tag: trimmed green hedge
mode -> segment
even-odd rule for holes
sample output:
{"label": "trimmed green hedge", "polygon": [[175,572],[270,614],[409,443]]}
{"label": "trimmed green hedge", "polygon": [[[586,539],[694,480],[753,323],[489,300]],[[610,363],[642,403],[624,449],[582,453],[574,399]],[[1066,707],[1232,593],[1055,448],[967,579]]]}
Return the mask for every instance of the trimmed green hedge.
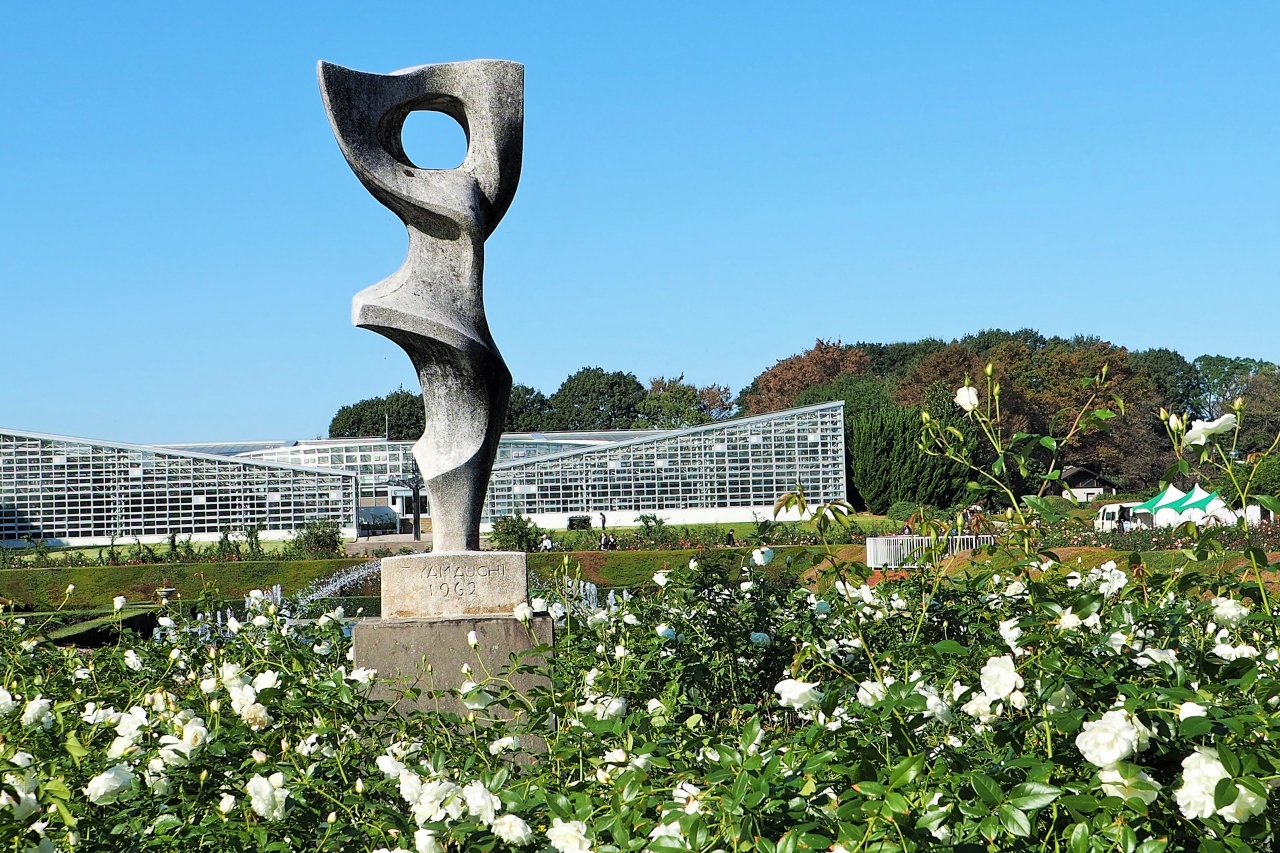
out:
{"label": "trimmed green hedge", "polygon": [[[634,551],[614,551],[610,552],[590,551],[539,553],[528,554],[528,566],[531,572],[543,578],[549,577],[562,568],[564,559],[568,556],[571,569],[581,564],[583,579],[605,587],[631,587],[650,582],[654,572],[686,565],[699,551],[689,550]],[[808,567],[809,561],[805,555],[808,549],[803,546],[789,546],[774,549],[776,555],[769,571],[781,571],[786,565],[786,557],[790,555],[796,558],[792,570],[798,571]],[[712,553],[729,557],[735,563],[739,564],[750,557],[751,549],[746,548],[717,549]]]}
{"label": "trimmed green hedge", "polygon": [[156,589],[168,582],[184,599],[193,600],[200,595],[206,583],[216,587],[223,597],[241,596],[255,588],[268,588],[280,583],[286,595],[297,591],[315,579],[325,577],[341,569],[364,562],[366,557],[307,561],[265,561],[206,564],[174,564],[36,569],[28,568],[0,570],[0,596],[23,608],[46,610],[57,608],[62,602],[67,585],[74,584],[75,588],[67,605],[70,610],[108,606],[115,595],[124,595],[132,602],[154,600]]}

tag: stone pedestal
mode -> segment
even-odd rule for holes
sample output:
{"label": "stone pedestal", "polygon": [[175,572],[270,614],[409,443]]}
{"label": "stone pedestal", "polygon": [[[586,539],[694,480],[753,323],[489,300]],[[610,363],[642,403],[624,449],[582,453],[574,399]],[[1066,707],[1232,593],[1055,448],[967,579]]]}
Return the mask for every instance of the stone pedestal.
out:
{"label": "stone pedestal", "polygon": [[382,618],[441,618],[480,615],[511,615],[515,606],[528,601],[526,555],[522,552],[481,552],[433,553],[383,558],[381,565]]}
{"label": "stone pedestal", "polygon": [[[410,555],[382,559],[381,583],[382,617],[360,620],[353,628],[355,666],[377,669],[379,678],[393,681],[399,689],[414,687],[424,691],[457,689],[468,677],[461,672],[464,663],[472,668],[471,681],[483,682],[485,669],[496,675],[509,664],[511,654],[553,641],[553,622],[546,614],[535,616],[527,627],[513,616],[515,606],[528,603],[526,554],[519,552],[465,552]],[[412,707],[466,714],[468,710],[455,698],[435,700],[423,695]],[[522,693],[547,682],[545,678],[525,674],[512,679]],[[392,699],[392,689],[381,685],[373,695]],[[471,649],[467,635],[474,630],[480,649]]]}
{"label": "stone pedestal", "polygon": [[[455,619],[388,618],[360,620],[354,627],[355,666],[377,668],[380,678],[390,678],[401,689],[413,687],[424,691],[457,689],[467,677],[462,674],[462,664],[469,664],[473,671],[471,681],[483,682],[485,668],[494,675],[509,665],[511,654],[542,644],[551,645],[553,638],[553,624],[550,617],[544,614],[534,617],[528,627],[509,616],[479,617]],[[456,697],[441,698],[440,703],[423,694],[415,703],[399,702],[397,709],[441,710],[465,715],[468,711]],[[521,674],[511,678],[517,689],[525,694],[535,686],[548,686],[548,680],[540,676]],[[395,696],[391,688],[380,684],[373,693],[375,697],[390,700]],[[481,648],[474,650],[467,644],[470,630],[476,633]],[[538,658],[525,658],[533,664]],[[431,665],[431,673],[426,672],[427,663]]]}

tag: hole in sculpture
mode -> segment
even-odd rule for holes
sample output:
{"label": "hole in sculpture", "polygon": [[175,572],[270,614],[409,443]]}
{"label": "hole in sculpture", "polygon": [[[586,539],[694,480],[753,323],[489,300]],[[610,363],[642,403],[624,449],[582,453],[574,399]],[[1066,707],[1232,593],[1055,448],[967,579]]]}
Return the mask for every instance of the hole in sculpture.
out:
{"label": "hole in sculpture", "polygon": [[413,111],[406,117],[401,133],[401,143],[405,153],[411,162],[419,169],[453,169],[458,167],[466,157],[468,144],[465,132],[458,122],[444,113],[432,111]]}

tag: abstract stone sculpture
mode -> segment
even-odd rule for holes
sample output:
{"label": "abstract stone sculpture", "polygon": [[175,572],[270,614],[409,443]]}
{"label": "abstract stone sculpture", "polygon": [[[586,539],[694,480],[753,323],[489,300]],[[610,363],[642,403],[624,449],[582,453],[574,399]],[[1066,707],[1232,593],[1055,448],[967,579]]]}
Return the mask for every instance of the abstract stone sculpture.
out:
{"label": "abstract stone sculpture", "polygon": [[[371,194],[403,220],[409,235],[408,255],[402,266],[387,279],[357,294],[353,301],[353,324],[385,335],[404,349],[412,361],[422,385],[426,430],[413,449],[429,497],[434,552],[478,551],[481,512],[509,401],[512,378],[490,334],[484,312],[483,283],[484,242],[498,225],[513,199],[521,170],[523,127],[523,66],[514,62],[481,60],[415,67],[387,75],[367,74],[320,61],[318,71],[323,98],[337,141],[349,165]],[[400,136],[406,116],[418,110],[440,111],[460,122],[469,140],[465,161],[453,170],[420,169],[405,155]]]}

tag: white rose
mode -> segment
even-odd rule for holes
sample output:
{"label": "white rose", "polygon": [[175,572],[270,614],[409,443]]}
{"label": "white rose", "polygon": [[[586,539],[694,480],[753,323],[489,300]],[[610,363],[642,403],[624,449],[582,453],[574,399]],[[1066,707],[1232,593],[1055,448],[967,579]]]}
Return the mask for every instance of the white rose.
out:
{"label": "white rose", "polygon": [[529,604],[522,602],[515,606],[513,610],[513,615],[520,623],[527,623],[531,621],[534,610]]}
{"label": "white rose", "polygon": [[1153,663],[1165,664],[1172,667],[1177,665],[1177,651],[1148,647],[1141,652],[1134,661],[1141,667],[1145,668]]}
{"label": "white rose", "polygon": [[488,749],[490,754],[495,756],[505,751],[520,748],[520,743],[517,737],[513,736],[504,736],[493,741],[489,744]]}
{"label": "white rose", "polygon": [[1014,690],[1022,689],[1024,683],[1022,677],[1017,673],[1014,660],[1011,656],[993,657],[989,658],[981,671],[981,684],[983,691],[995,700],[1007,698]]}
{"label": "white rose", "polygon": [[113,611],[119,611],[128,603],[124,595],[118,595],[113,598]]}
{"label": "white rose", "polygon": [[144,664],[134,649],[130,649],[125,651],[123,658],[125,665],[131,670],[135,672],[142,671]]}
{"label": "white rose", "polygon": [[785,679],[777,684],[773,690],[780,696],[780,704],[784,707],[791,707],[801,710],[820,704],[824,694],[817,690],[818,684],[801,681],[794,679]]}
{"label": "white rose", "polygon": [[886,689],[884,685],[877,681],[864,681],[860,683],[857,693],[858,700],[863,706],[870,707],[883,700],[886,694]]}
{"label": "white rose", "polygon": [[586,836],[586,825],[581,821],[576,820],[567,822],[556,816],[551,827],[545,832],[550,845],[562,853],[590,853],[592,847]]}
{"label": "white rose", "polygon": [[[1149,805],[1156,800],[1161,786],[1152,779],[1145,771],[1137,770],[1136,774],[1126,777],[1116,768],[1105,768],[1099,771],[1100,781],[1104,794],[1125,799],[1137,798]],[[1134,783],[1142,783],[1141,788]]]}
{"label": "white rose", "polygon": [[265,706],[259,703],[254,703],[247,706],[240,712],[240,716],[249,727],[255,731],[260,731],[271,726],[274,721]]}
{"label": "white rose", "polygon": [[1201,420],[1193,420],[1191,427],[1186,431],[1185,444],[1203,446],[1209,437],[1235,429],[1237,421],[1235,413],[1229,413],[1209,422]]}
{"label": "white rose", "polygon": [[1184,702],[1179,705],[1178,710],[1179,722],[1193,717],[1200,717],[1209,715],[1206,707],[1194,702]]}
{"label": "white rose", "polygon": [[415,831],[414,839],[415,849],[418,853],[443,853],[443,848],[439,842],[435,831],[426,828],[422,828]]}
{"label": "white rose", "polygon": [[470,783],[462,788],[462,795],[465,801],[468,812],[483,826],[488,826],[493,823],[497,813],[502,807],[501,800],[484,786],[479,780]]}
{"label": "white rose", "polygon": [[1197,747],[1195,752],[1185,758],[1182,763],[1183,771],[1183,784],[1175,793],[1175,799],[1184,817],[1205,819],[1215,813],[1214,791],[1217,784],[1221,779],[1229,778],[1229,774],[1218,759],[1216,751],[1209,747]]}
{"label": "white rose", "polygon": [[235,809],[236,799],[231,793],[226,793],[221,798],[217,807],[219,812],[224,815],[228,815]]}
{"label": "white rose", "polygon": [[10,713],[17,707],[17,703],[10,692],[2,687],[0,687],[0,716],[6,715]]}
{"label": "white rose", "polygon": [[1259,653],[1258,649],[1250,645],[1243,645],[1235,647],[1225,643],[1219,643],[1213,649],[1214,653],[1225,660],[1230,661],[1245,658],[1251,659],[1257,657]]}
{"label": "white rose", "polygon": [[535,612],[541,613],[542,612],[547,612],[548,608],[547,600],[544,598],[536,597],[531,600],[531,609]]}
{"label": "white rose", "polygon": [[1077,747],[1089,762],[1101,768],[1112,768],[1120,761],[1131,755],[1138,746],[1138,733],[1125,710],[1113,710],[1106,712],[1098,721],[1087,721],[1083,723],[1082,730],[1076,737],[1075,742]]}
{"label": "white rose", "polygon": [[52,723],[51,709],[53,704],[52,700],[45,698],[40,694],[26,703],[21,716],[21,722],[23,726],[44,725],[47,729]]}
{"label": "white rose", "polygon": [[1082,623],[1082,619],[1078,615],[1073,613],[1071,607],[1067,607],[1056,622],[1060,631],[1074,631],[1078,629]]}
{"label": "white rose", "polygon": [[84,791],[91,803],[98,804],[105,804],[113,801],[123,792],[131,787],[134,777],[132,773],[126,765],[118,764],[91,779]]}
{"label": "white rose", "polygon": [[625,714],[627,704],[625,699],[621,697],[604,697],[596,704],[596,716],[600,719],[605,721],[619,718]]}
{"label": "white rose", "polygon": [[774,556],[773,550],[766,547],[756,549],[752,551],[751,560],[755,566],[762,567],[767,566],[772,560]]}
{"label": "white rose", "polygon": [[961,706],[961,711],[977,719],[979,723],[987,723],[998,715],[992,710],[993,697],[981,692],[975,695],[967,702]]}
{"label": "white rose", "polygon": [[282,774],[277,772],[268,778],[255,774],[246,785],[246,792],[250,796],[251,808],[266,821],[277,821],[283,818],[285,805],[289,792],[283,788],[284,779]]}
{"label": "white rose", "polygon": [[375,680],[377,673],[377,669],[365,667],[357,667],[347,676],[347,680],[354,682],[362,686],[367,686]]}
{"label": "white rose", "polygon": [[524,820],[513,814],[505,814],[493,821],[492,830],[499,840],[509,845],[524,846],[533,842],[534,838],[531,828]]}
{"label": "white rose", "polygon": [[660,623],[654,628],[656,635],[665,640],[675,639],[677,635],[675,630],[670,626],[665,623]]}
{"label": "white rose", "polygon": [[656,585],[660,587],[665,587],[669,581],[668,572],[661,571],[653,574],[653,580]]}
{"label": "white rose", "polygon": [[970,385],[966,385],[956,390],[954,400],[955,404],[966,412],[972,412],[978,407],[979,403],[977,389]]}
{"label": "white rose", "polygon": [[1022,629],[1017,626],[1018,618],[1013,618],[999,623],[999,633],[1016,657],[1025,654],[1025,650],[1018,645],[1018,641],[1023,633]]}
{"label": "white rose", "polygon": [[1238,626],[1250,613],[1250,609],[1242,603],[1234,599],[1223,597],[1216,597],[1212,599],[1213,611],[1213,617],[1216,622],[1233,628]]}
{"label": "white rose", "polygon": [[468,680],[463,682],[458,688],[461,700],[466,708],[473,710],[483,710],[495,701],[495,697],[487,693],[474,682]]}
{"label": "white rose", "polygon": [[257,692],[266,689],[273,689],[279,687],[279,677],[277,672],[273,670],[266,670],[253,678],[252,685]]}

